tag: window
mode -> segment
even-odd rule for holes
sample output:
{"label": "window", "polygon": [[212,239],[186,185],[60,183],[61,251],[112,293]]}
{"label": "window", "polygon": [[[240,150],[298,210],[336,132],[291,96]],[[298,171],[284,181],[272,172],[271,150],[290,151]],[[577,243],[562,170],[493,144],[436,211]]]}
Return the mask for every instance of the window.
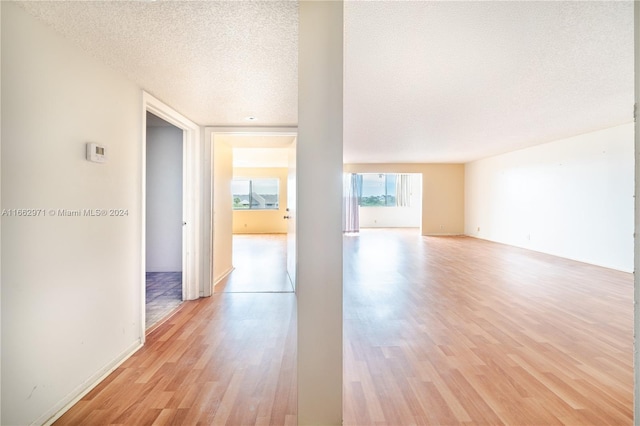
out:
{"label": "window", "polygon": [[362,193],[360,201],[360,207],[396,206],[396,186],[397,174],[362,174]]}
{"label": "window", "polygon": [[233,207],[234,210],[275,210],[279,209],[279,180],[275,178],[258,178],[255,179],[243,178],[232,179],[231,188]]}

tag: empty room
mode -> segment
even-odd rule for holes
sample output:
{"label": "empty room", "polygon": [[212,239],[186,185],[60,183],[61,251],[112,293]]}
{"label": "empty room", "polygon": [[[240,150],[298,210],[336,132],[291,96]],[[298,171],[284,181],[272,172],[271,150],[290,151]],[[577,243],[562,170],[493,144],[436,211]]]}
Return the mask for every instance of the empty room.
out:
{"label": "empty room", "polygon": [[[633,2],[236,1],[157,1],[124,2],[0,1],[1,55],[1,425],[51,424],[406,425],[422,424],[591,425],[635,423],[634,298],[636,151],[634,53],[638,45]],[[173,273],[172,302],[156,319],[149,311],[148,277]],[[168,126],[176,137],[172,150],[159,154],[147,145]],[[252,253],[250,273],[234,255],[234,233],[244,242],[235,248]],[[162,230],[151,226],[161,220],[171,224],[171,243],[159,243]],[[278,252],[264,252],[265,233],[277,233]],[[250,148],[252,161],[240,161]],[[175,179],[165,183],[170,167]]]}

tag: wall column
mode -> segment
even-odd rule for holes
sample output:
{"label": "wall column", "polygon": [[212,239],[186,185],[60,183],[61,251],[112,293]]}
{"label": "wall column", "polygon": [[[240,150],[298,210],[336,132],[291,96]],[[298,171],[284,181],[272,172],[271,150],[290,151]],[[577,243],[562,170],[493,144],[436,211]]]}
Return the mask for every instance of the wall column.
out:
{"label": "wall column", "polygon": [[340,425],[342,420],[342,235],[343,98],[343,1],[301,1],[299,7],[299,80],[297,166],[297,263],[298,339],[298,425]]}

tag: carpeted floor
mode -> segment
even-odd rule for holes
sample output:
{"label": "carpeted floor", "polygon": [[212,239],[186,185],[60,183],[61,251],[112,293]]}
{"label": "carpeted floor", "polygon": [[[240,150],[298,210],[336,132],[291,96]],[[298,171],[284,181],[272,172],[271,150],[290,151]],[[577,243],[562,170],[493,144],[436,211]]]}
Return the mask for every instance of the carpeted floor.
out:
{"label": "carpeted floor", "polygon": [[179,306],[182,302],[182,272],[146,272],[146,329],[148,329],[159,321]]}

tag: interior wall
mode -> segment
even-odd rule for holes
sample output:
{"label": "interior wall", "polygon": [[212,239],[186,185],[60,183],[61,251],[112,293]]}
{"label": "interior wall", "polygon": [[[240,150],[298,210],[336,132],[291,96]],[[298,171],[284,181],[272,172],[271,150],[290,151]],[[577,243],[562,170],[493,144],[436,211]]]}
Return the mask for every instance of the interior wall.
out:
{"label": "interior wall", "polygon": [[344,171],[350,173],[422,173],[422,204],[421,208],[422,216],[421,223],[422,235],[459,235],[464,233],[464,165],[460,164],[344,164]]}
{"label": "interior wall", "polygon": [[466,233],[473,236],[629,272],[633,270],[634,152],[634,132],[632,123],[565,139],[466,164]]}
{"label": "interior wall", "polygon": [[213,139],[213,218],[213,281],[214,285],[227,275],[233,270],[232,260],[233,240],[233,211],[231,195],[231,183],[233,176],[233,148],[224,142],[216,140],[213,135]]}
{"label": "interior wall", "polygon": [[[2,216],[2,355],[2,425],[42,424],[140,345],[143,326],[140,274],[142,262],[141,171],[141,90],[131,82],[100,64],[10,2],[1,2],[2,108],[2,209],[31,209],[37,216]],[[106,145],[108,160],[103,165],[85,160],[85,145],[88,141]],[[89,215],[97,209],[108,211],[106,216]],[[110,216],[111,209],[121,210],[121,216]]]}
{"label": "interior wall", "polygon": [[287,221],[283,218],[286,215],[287,185],[288,168],[233,168],[234,178],[277,178],[279,181],[279,210],[233,210],[233,234],[239,234],[285,233],[287,233]]}
{"label": "interior wall", "polygon": [[146,272],[177,272],[182,271],[182,243],[183,201],[183,131],[174,126],[148,127],[146,137],[146,257]]}
{"label": "interior wall", "polygon": [[422,206],[422,175],[415,173],[410,175],[410,205],[400,207],[396,206],[382,207],[359,207],[359,219],[361,228],[376,228],[399,227],[420,228],[422,220],[421,208]]}

